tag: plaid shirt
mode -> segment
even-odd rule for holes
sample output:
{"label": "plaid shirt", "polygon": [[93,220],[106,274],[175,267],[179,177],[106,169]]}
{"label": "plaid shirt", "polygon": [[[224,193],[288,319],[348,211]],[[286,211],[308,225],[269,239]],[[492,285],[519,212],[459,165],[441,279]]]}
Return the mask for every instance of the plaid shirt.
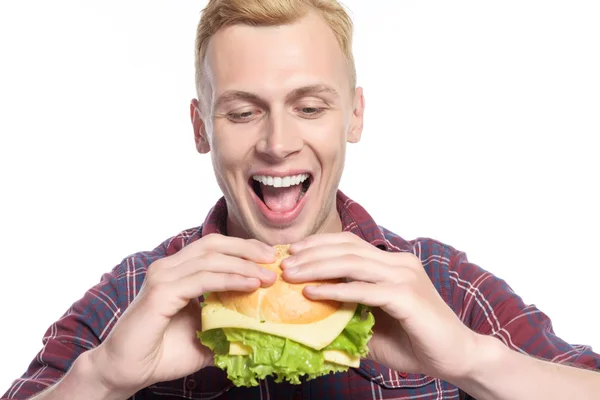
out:
{"label": "plaid shirt", "polygon": [[[588,347],[571,345],[554,335],[550,319],[535,307],[525,304],[505,282],[468,261],[465,254],[445,244],[426,238],[408,241],[377,225],[363,208],[342,193],[338,191],[337,206],[345,231],[350,231],[372,244],[388,251],[412,252],[419,257],[433,284],[446,302],[467,326],[480,333],[497,337],[511,349],[549,360],[600,370],[600,357]],[[81,353],[96,346],[102,342],[140,290],[148,267],[153,261],[175,253],[187,245],[209,233],[224,233],[227,210],[223,197],[210,212],[202,226],[184,231],[164,242],[152,251],[137,253],[128,257],[107,274],[46,331],[43,341],[43,347],[22,377],[16,380],[2,399],[26,399],[52,385],[66,372]],[[470,399],[468,395],[449,383],[427,376],[394,371],[368,360],[363,360],[359,368],[305,382],[300,385],[276,384],[271,378],[261,382],[257,388],[234,388],[222,370],[211,367],[174,381],[159,383],[144,389],[132,397],[138,400],[163,399],[335,399]]]}

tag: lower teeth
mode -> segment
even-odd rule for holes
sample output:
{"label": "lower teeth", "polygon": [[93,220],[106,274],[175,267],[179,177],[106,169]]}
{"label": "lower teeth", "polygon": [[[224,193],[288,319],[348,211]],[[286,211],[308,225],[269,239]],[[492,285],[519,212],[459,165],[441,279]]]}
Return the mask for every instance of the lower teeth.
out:
{"label": "lower teeth", "polygon": [[306,192],[304,189],[300,192],[298,199],[297,200],[297,204],[300,201]]}

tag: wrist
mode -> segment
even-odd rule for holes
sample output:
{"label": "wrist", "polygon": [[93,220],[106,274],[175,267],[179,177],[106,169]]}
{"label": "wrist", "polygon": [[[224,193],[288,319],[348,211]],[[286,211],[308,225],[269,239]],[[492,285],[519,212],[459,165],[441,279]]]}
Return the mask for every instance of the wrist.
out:
{"label": "wrist", "polygon": [[136,392],[134,391],[126,390],[115,385],[108,380],[105,372],[110,370],[111,366],[101,361],[103,357],[99,357],[99,349],[95,348],[84,353],[75,361],[73,368],[77,380],[80,384],[93,389],[95,394],[93,398],[105,400],[123,400],[128,398]]}
{"label": "wrist", "polygon": [[497,378],[498,369],[508,365],[508,359],[511,353],[507,347],[495,337],[476,333],[473,342],[472,348],[465,357],[464,362],[465,368],[460,370],[460,373],[449,378],[447,381],[464,390],[468,390],[474,388],[478,389],[486,386],[489,381]]}

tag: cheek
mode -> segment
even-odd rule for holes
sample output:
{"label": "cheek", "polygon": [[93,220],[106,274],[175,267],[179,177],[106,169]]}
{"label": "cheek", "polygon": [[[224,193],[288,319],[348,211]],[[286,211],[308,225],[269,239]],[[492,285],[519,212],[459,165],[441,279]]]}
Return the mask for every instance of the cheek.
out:
{"label": "cheek", "polygon": [[313,125],[307,130],[306,141],[312,148],[323,163],[331,162],[331,160],[337,160],[344,156],[346,140],[346,133],[344,123],[339,119],[332,119],[326,123],[322,121],[316,120]]}
{"label": "cheek", "polygon": [[233,169],[239,168],[244,160],[251,151],[254,145],[248,140],[249,136],[232,129],[225,129],[219,130],[215,129],[211,146],[211,150],[213,154],[214,163],[222,168]]}

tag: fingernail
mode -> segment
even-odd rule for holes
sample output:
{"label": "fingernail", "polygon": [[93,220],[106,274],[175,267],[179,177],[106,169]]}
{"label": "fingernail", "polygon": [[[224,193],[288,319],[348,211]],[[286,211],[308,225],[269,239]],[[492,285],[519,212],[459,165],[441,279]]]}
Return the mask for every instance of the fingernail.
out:
{"label": "fingernail", "polygon": [[276,248],[270,247],[266,249],[265,248],[265,253],[274,258],[276,256],[277,252]]}
{"label": "fingernail", "polygon": [[285,269],[285,274],[288,276],[292,276],[298,273],[298,268],[296,267],[290,267]]}
{"label": "fingernail", "polygon": [[272,263],[276,261],[276,253],[274,252],[265,252],[262,257],[265,257],[261,261],[267,264],[268,264]]}
{"label": "fingernail", "polygon": [[287,257],[289,258],[285,258],[281,263],[281,267],[286,270],[291,267],[295,264],[295,259],[292,257]]}
{"label": "fingernail", "polygon": [[261,282],[259,279],[253,278],[246,278],[246,281],[248,285],[254,286],[258,283],[260,286]]}
{"label": "fingernail", "polygon": [[310,295],[308,296],[316,294],[317,291],[318,293],[318,287],[314,285],[309,285],[304,288],[305,294]]}
{"label": "fingernail", "polygon": [[263,275],[265,278],[272,279],[276,277],[276,273],[273,271],[265,269],[263,273]]}
{"label": "fingernail", "polygon": [[296,242],[298,243],[291,244],[289,248],[290,253],[292,253],[296,252],[301,248],[302,242]]}

